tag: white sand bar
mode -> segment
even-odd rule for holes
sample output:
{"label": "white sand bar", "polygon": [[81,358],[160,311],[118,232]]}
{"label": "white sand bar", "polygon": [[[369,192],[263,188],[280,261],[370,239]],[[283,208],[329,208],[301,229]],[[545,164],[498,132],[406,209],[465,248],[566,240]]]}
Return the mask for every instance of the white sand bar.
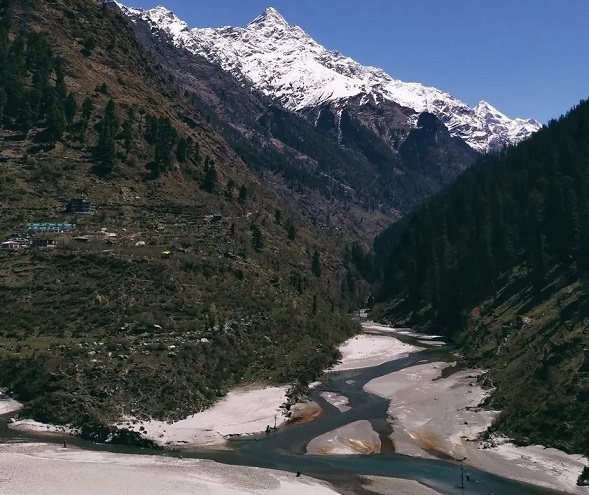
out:
{"label": "white sand bar", "polygon": [[537,446],[519,447],[511,443],[505,443],[489,449],[481,449],[479,444],[472,445],[468,451],[470,463],[481,469],[501,475],[573,494],[589,494],[588,487],[578,487],[576,482],[584,467],[589,465],[588,459],[580,455],[570,455],[556,449]]}
{"label": "white sand bar", "polygon": [[361,420],[349,424],[315,438],[307,445],[307,454],[326,455],[351,455],[380,453],[381,445],[379,435],[374,431],[370,422],[366,420]]}
{"label": "white sand bar", "polygon": [[2,495],[46,495],[52,493],[63,495],[159,495],[163,494],[180,495],[337,495],[334,490],[326,484],[306,477],[296,478],[293,473],[246,467],[225,465],[206,460],[173,458],[164,456],[149,456],[127,455],[67,448],[44,444],[0,444],[0,458],[1,474],[0,483]]}
{"label": "white sand bar", "polygon": [[394,418],[394,430],[393,437],[397,452],[415,456],[415,446],[406,442],[407,437],[401,433],[406,433],[420,449],[427,451],[435,450],[460,459],[466,455],[463,446],[464,440],[473,440],[492,423],[496,413],[476,408],[490,393],[472,385],[482,370],[457,372],[447,379],[439,379],[442,371],[449,363],[430,363],[411,367],[372,380],[365,385],[364,389],[383,397],[390,399],[389,415]]}
{"label": "white sand bar", "polygon": [[407,328],[396,328],[384,325],[371,321],[367,321],[362,324],[363,329],[368,332],[373,331],[381,333],[388,333],[400,335],[409,336],[426,340],[444,338],[439,335],[434,335],[419,333]]}
{"label": "white sand bar", "polygon": [[436,495],[439,493],[427,487],[426,487],[415,481],[409,480],[391,478],[374,476],[361,476],[366,482],[363,486],[370,491],[382,495]]}
{"label": "white sand bar", "polygon": [[42,423],[31,419],[23,419],[8,424],[9,428],[14,430],[27,432],[35,434],[39,434],[60,435],[64,434],[73,435],[77,433],[77,430],[67,426],[60,426]]}
{"label": "white sand bar", "polygon": [[441,378],[442,369],[452,364],[444,363],[429,363],[408,368],[374,379],[365,385],[365,390],[390,399],[389,414],[393,421],[394,432],[392,436],[397,452],[408,455],[428,457],[428,452],[437,451],[457,458],[468,457],[467,464],[498,475],[575,494],[587,494],[587,488],[576,487],[576,480],[588,460],[580,456],[571,456],[560,451],[536,446],[522,448],[506,443],[484,450],[478,437],[492,422],[497,413],[477,407],[490,394],[476,383],[477,376],[481,374],[482,370],[468,370],[457,372],[446,378]]}
{"label": "white sand bar", "polygon": [[435,347],[440,347],[446,345],[444,342],[433,340],[424,340],[422,339],[417,341],[418,343],[426,346]]}
{"label": "white sand bar", "polygon": [[384,363],[407,356],[410,353],[422,350],[422,348],[406,344],[393,337],[377,335],[361,334],[346,341],[339,349],[342,355],[342,359],[340,363],[335,366],[331,371],[342,371],[377,366]]}
{"label": "white sand bar", "polygon": [[321,397],[325,399],[329,403],[335,407],[341,412],[346,412],[350,410],[349,401],[347,397],[338,394],[330,391],[320,393]]}
{"label": "white sand bar", "polygon": [[284,423],[285,419],[280,407],[286,400],[285,394],[288,387],[268,387],[264,388],[249,388],[231,391],[227,396],[211,408],[174,423],[169,423],[162,421],[138,421],[131,418],[121,421],[117,426],[135,431],[142,432],[144,437],[166,447],[182,447],[223,445],[228,437],[235,435],[247,435],[262,432],[269,426],[274,427],[276,417],[276,425]]}

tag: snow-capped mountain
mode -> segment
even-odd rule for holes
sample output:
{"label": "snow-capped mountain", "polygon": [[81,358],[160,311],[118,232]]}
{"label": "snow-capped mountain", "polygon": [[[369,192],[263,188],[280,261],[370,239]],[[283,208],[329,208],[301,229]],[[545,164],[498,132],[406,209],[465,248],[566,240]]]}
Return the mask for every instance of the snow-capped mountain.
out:
{"label": "snow-capped mountain", "polygon": [[[416,114],[424,112],[433,113],[446,125],[452,135],[463,138],[472,148],[482,152],[495,150],[509,144],[517,143],[539,129],[540,124],[532,119],[510,119],[483,100],[474,109],[445,92],[417,83],[408,83],[393,78],[381,69],[362,65],[336,51],[329,50],[317,43],[299,27],[289,24],[274,8],[269,8],[245,27],[192,28],[164,7],[147,10],[126,7],[118,5],[132,20],[140,19],[147,22],[155,29],[167,33],[174,44],[206,58],[241,80],[246,80],[266,95],[281,102],[286,109],[299,112],[329,102],[342,101],[360,95],[374,102],[391,101],[414,110]],[[417,115],[409,117],[413,123],[417,122]]]}

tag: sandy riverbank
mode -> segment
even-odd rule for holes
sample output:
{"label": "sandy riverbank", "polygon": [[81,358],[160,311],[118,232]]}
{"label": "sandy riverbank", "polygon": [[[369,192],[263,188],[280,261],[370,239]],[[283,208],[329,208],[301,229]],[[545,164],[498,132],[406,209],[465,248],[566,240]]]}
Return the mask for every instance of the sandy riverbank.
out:
{"label": "sandy riverbank", "polygon": [[75,435],[79,432],[74,428],[67,426],[61,426],[43,423],[29,419],[25,419],[21,420],[17,420],[8,424],[9,428],[14,430],[31,433],[37,435]]}
{"label": "sandy riverbank", "polygon": [[441,378],[442,370],[451,365],[447,363],[429,363],[407,368],[375,379],[364,385],[366,390],[391,400],[389,411],[394,430],[392,437],[397,452],[406,455],[429,457],[433,453],[440,453],[459,459],[467,457],[466,463],[488,472],[514,479],[572,493],[587,494],[587,489],[575,486],[576,480],[587,460],[580,456],[572,456],[560,451],[539,446],[519,447],[507,442],[492,448],[483,448],[483,444],[477,440],[479,434],[490,426],[497,413],[478,407],[490,392],[482,389],[476,381],[482,370],[468,370],[457,372],[446,378]]}
{"label": "sandy riverbank", "polygon": [[338,493],[329,485],[307,477],[296,478],[293,473],[246,467],[224,465],[212,461],[193,459],[181,459],[163,456],[126,455],[59,447],[45,444],[0,444],[0,492],[4,495],[44,495],[57,492],[61,495],[127,495],[131,493],[146,495],[172,494],[177,495],[334,495]]}
{"label": "sandy riverbank", "polygon": [[8,414],[20,410],[23,406],[21,403],[15,400],[11,399],[4,395],[0,393],[0,415]]}
{"label": "sandy riverbank", "polygon": [[437,335],[432,335],[414,332],[414,331],[408,328],[395,328],[377,323],[369,320],[363,323],[362,327],[364,331],[369,334],[375,333],[380,334],[390,334],[395,335],[408,336],[425,340],[439,339],[444,337]]}
{"label": "sandy riverbank", "polygon": [[376,366],[406,356],[410,353],[419,351],[424,349],[419,347],[403,343],[399,340],[392,337],[379,335],[361,334],[345,342],[339,349],[342,355],[342,359],[340,363],[333,367],[330,371],[342,371]]}
{"label": "sandy riverbank", "polygon": [[[209,409],[176,422],[154,421],[143,421],[132,418],[124,418],[115,425],[139,433],[145,438],[163,447],[172,448],[207,447],[223,448],[227,439],[236,436],[245,436],[263,432],[267,426],[282,425],[287,420],[281,407],[286,400],[286,387],[248,387],[229,392],[226,397]],[[9,423],[9,428],[38,435],[50,435],[77,434],[77,430],[68,426],[46,424],[26,418]],[[304,416],[302,420],[308,417],[317,417],[321,412],[319,406],[314,403],[298,404],[293,415]],[[11,410],[16,411],[18,407]]]}
{"label": "sandy riverbank", "polygon": [[286,401],[286,393],[287,387],[277,387],[255,388],[250,387],[231,391],[225,397],[211,408],[175,422],[169,422],[153,420],[149,421],[139,421],[133,418],[128,418],[118,423],[117,426],[141,433],[143,437],[165,447],[221,446],[225,443],[226,439],[236,435],[243,436],[264,432],[268,426],[272,427],[285,423],[286,419],[280,406]]}

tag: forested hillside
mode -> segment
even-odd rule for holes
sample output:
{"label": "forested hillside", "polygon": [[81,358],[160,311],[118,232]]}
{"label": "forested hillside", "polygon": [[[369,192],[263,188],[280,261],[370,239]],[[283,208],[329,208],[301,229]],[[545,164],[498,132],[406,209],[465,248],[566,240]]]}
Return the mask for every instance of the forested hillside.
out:
{"label": "forested hillside", "polygon": [[[207,407],[233,386],[254,382],[307,382],[338,357],[335,345],[358,330],[344,314],[349,302],[339,288],[346,275],[341,245],[348,242],[343,234],[330,239],[255,175],[207,121],[139,43],[127,23],[116,11],[92,0],[2,2],[0,29],[0,232],[3,242],[0,257],[0,386],[25,403],[24,415],[43,421],[91,425],[110,423],[122,415],[178,418]],[[71,206],[85,201],[91,208],[82,212]]]}
{"label": "forested hillside", "polygon": [[495,427],[525,442],[538,442],[587,453],[589,449],[589,315],[588,295],[589,245],[589,102],[582,102],[565,116],[551,122],[529,140],[498,155],[487,156],[443,193],[437,196],[400,224],[392,227],[377,240],[377,255],[385,264],[380,300],[376,310],[379,317],[395,322],[421,326],[452,337],[462,347],[466,361],[490,367],[492,383],[497,387],[492,406],[505,410]]}

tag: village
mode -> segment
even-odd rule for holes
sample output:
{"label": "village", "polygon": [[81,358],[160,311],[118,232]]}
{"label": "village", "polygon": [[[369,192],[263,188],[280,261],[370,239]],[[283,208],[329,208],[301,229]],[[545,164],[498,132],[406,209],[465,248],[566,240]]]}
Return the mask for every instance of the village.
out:
{"label": "village", "polygon": [[[183,224],[183,215],[173,208],[168,212],[155,212],[159,220],[152,225],[145,225],[146,229],[142,232],[125,227],[115,229],[97,226],[109,215],[103,214],[98,219],[94,216],[98,210],[89,198],[81,197],[72,199],[65,204],[63,210],[58,214],[60,221],[56,217],[42,222],[30,222],[23,226],[20,231],[10,233],[0,244],[0,250],[16,252],[32,249],[47,250],[63,248],[74,249],[99,250],[106,253],[111,252],[116,245],[120,247],[149,248],[149,254],[155,254],[154,249],[157,244],[158,253],[163,257],[170,256],[174,251],[185,252],[186,248],[175,239],[168,238],[164,233],[165,227],[170,226],[167,222],[161,222],[161,214],[169,213],[175,218],[170,218],[171,226],[181,233],[188,226],[194,228],[211,227],[220,233],[220,224],[224,217],[221,213],[216,212],[208,215],[204,215],[197,211],[198,218]],[[242,259],[237,255],[231,241],[226,239],[227,249],[224,250],[225,257],[233,259]],[[158,233],[147,234],[143,232],[153,230]],[[235,231],[234,223],[231,230]],[[163,242],[164,247],[160,248]]]}

